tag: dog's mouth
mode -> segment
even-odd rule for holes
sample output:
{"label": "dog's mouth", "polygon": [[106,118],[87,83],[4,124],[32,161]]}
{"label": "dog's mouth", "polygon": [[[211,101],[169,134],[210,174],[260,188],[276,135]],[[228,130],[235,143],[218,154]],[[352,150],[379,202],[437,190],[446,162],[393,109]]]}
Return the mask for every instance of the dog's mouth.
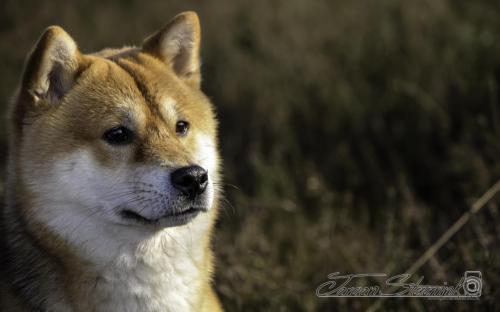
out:
{"label": "dog's mouth", "polygon": [[147,224],[155,224],[165,220],[171,223],[175,223],[175,225],[179,225],[184,224],[190,221],[195,217],[201,212],[205,212],[208,210],[204,207],[190,207],[182,211],[174,212],[170,213],[154,219],[148,218],[138,213],[131,210],[125,209],[120,212],[121,217],[125,219]]}

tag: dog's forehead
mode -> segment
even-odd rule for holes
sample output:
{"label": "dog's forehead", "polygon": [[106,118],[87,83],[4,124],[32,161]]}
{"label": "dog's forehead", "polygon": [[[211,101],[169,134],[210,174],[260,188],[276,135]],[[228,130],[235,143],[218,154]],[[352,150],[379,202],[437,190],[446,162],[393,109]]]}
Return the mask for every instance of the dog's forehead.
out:
{"label": "dog's forehead", "polygon": [[147,126],[170,127],[180,120],[185,120],[198,129],[207,133],[214,133],[216,124],[210,101],[205,97],[201,91],[185,84],[168,65],[151,56],[139,52],[118,57],[112,57],[94,56],[90,65],[82,75],[73,92],[68,96],[66,108],[70,115],[78,121],[86,123],[90,122],[101,125],[97,131],[124,123],[143,128]]}
{"label": "dog's forehead", "polygon": [[211,104],[199,89],[189,86],[179,78],[172,68],[167,64],[154,57],[144,53],[136,52],[136,54],[126,56],[112,59],[117,71],[122,71],[127,78],[127,83],[132,85],[138,92],[150,111],[157,116],[162,116],[166,119],[172,121],[180,119],[189,118],[194,121],[203,128],[213,123],[213,115]]}
{"label": "dog's forehead", "polygon": [[138,53],[133,56],[118,58],[113,60],[115,64],[132,78],[134,84],[148,104],[152,106],[168,104],[172,105],[175,104],[181,105],[188,100],[193,92],[193,90],[189,89],[184,85],[173,71],[171,67],[151,56],[142,53]]}
{"label": "dog's forehead", "polygon": [[147,56],[141,53],[136,54],[105,58],[101,57],[95,58],[92,66],[90,67],[94,73],[90,82],[93,88],[98,89],[99,85],[108,92],[99,93],[100,96],[112,97],[114,99],[119,99],[123,97],[137,99],[138,97],[142,98],[144,103],[153,108],[160,106],[173,106],[177,105],[181,106],[188,101],[192,94],[192,90],[188,90],[184,84],[179,79],[168,66],[150,56]]}

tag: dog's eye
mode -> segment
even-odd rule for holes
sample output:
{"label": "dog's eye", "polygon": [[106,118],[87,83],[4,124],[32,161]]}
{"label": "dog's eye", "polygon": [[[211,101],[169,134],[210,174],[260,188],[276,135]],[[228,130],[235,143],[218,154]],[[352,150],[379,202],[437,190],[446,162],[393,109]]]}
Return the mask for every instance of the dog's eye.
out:
{"label": "dog's eye", "polygon": [[129,129],[125,127],[121,126],[113,128],[112,128],[105,132],[103,136],[103,139],[110,144],[115,145],[122,145],[131,143],[133,138],[133,132]]}
{"label": "dog's eye", "polygon": [[189,127],[189,123],[186,121],[178,121],[176,124],[176,132],[179,136],[183,136],[187,134]]}

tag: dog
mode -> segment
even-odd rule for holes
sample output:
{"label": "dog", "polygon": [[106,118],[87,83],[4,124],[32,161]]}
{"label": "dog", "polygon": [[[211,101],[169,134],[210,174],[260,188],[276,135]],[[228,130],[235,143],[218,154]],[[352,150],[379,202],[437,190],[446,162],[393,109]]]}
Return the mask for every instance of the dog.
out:
{"label": "dog", "polygon": [[221,176],[217,137],[217,123],[213,105],[200,88],[200,24],[196,12],[184,12],[173,18],[165,27],[145,39],[140,47],[126,47],[119,49],[107,49],[91,54],[82,54],[73,39],[60,27],[52,26],[45,31],[28,57],[20,85],[15,94],[10,113],[9,144],[5,208],[2,212],[1,311],[223,311],[212,285],[214,266],[211,238],[217,215]]}

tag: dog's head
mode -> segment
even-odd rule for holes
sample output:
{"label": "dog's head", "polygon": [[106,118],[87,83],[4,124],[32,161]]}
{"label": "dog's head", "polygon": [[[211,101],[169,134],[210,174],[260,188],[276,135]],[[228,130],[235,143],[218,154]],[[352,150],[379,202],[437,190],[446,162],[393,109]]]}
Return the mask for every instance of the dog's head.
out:
{"label": "dog's head", "polygon": [[34,211],[29,212],[36,220],[62,231],[78,235],[80,223],[98,226],[145,231],[184,225],[211,214],[218,183],[218,161],[215,118],[212,105],[200,89],[200,62],[199,58],[200,28],[196,13],[188,12],[177,16],[164,28],[144,40],[142,47],[114,50],[108,49],[95,54],[85,55],[80,53],[74,40],[60,27],[49,27],[37,43],[27,62],[18,97],[13,113],[14,149],[18,173]]}

